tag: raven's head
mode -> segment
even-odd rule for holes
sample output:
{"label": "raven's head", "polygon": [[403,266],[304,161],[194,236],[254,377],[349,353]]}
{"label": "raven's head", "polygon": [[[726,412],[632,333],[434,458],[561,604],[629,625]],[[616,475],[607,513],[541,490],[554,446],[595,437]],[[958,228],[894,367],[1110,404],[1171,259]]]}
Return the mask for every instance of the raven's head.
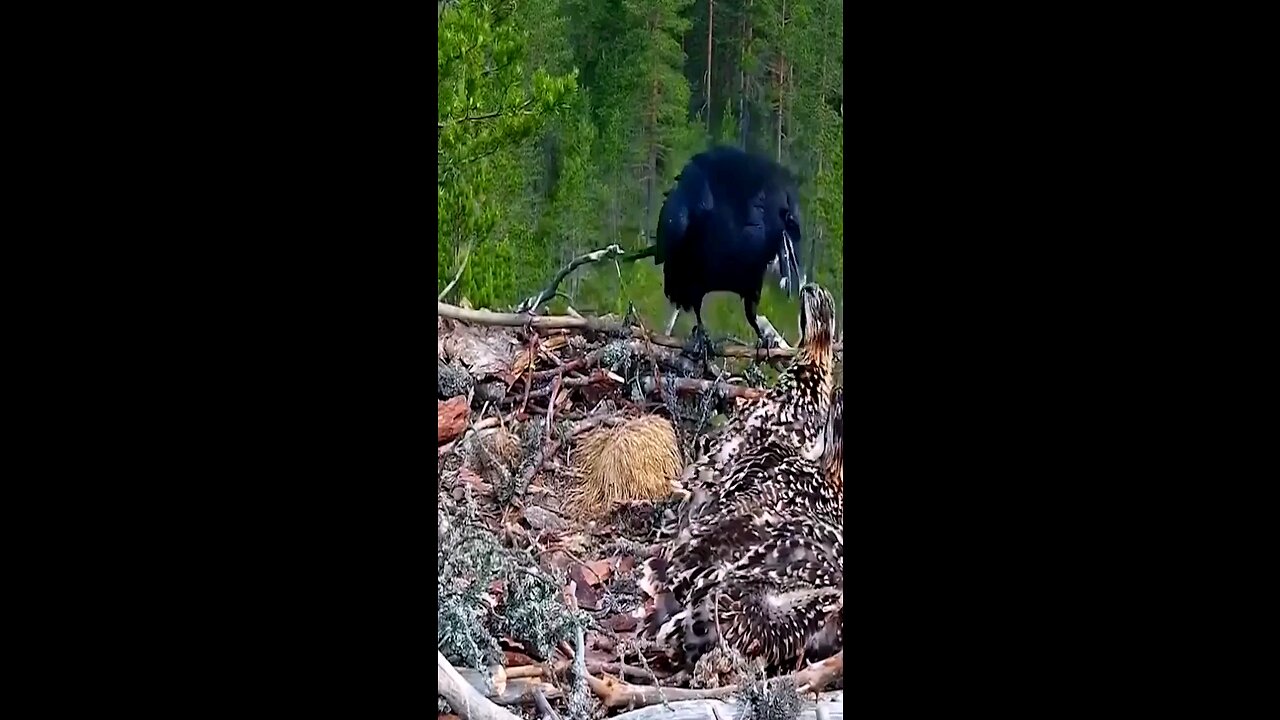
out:
{"label": "raven's head", "polygon": [[824,463],[828,478],[836,487],[842,487],[843,473],[843,456],[842,452],[843,436],[843,389],[838,387],[833,392],[826,431],[826,442],[824,454]]}
{"label": "raven's head", "polygon": [[814,283],[806,283],[800,289],[801,308],[799,320],[801,338],[799,345],[815,358],[826,358],[829,363],[833,349],[832,345],[834,336],[835,324],[834,302],[829,292]]}

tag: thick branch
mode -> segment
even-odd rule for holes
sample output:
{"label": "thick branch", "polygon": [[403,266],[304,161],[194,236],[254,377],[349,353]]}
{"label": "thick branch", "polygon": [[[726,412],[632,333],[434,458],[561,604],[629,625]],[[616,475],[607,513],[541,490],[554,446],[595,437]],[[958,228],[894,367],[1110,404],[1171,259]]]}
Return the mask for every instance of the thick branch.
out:
{"label": "thick branch", "polygon": [[[666,706],[655,705],[620,714],[610,720],[739,720],[743,715],[745,708],[743,703],[713,699],[673,701]],[[843,720],[844,696],[843,691],[821,694],[817,702],[804,702],[796,720]]]}
{"label": "thick branch", "polygon": [[[609,676],[599,679],[587,676],[592,690],[607,708],[636,707],[657,704],[665,701],[723,699],[739,691],[740,687],[735,685],[703,690],[699,689],[659,688],[655,686],[630,684]],[[819,692],[837,679],[843,677],[843,650],[834,656],[789,675],[798,691],[805,692]]]}
{"label": "thick branch", "polygon": [[[606,321],[599,318],[564,315],[531,315],[527,313],[502,313],[485,310],[465,309],[438,301],[438,316],[445,317],[473,324],[516,327],[531,327],[539,329],[586,329],[599,332],[619,329],[623,327],[620,323]],[[790,357],[796,354],[796,349],[784,348],[759,349],[743,345],[723,345],[713,349],[711,354],[722,357],[748,358],[763,357]],[[633,337],[645,339],[656,345],[673,348],[683,348],[686,342],[671,336],[655,333],[646,333],[638,328],[629,328]],[[836,352],[842,352],[843,343],[833,345]]]}
{"label": "thick branch", "polygon": [[625,254],[618,245],[614,244],[601,249],[587,253],[576,258],[558,272],[551,282],[549,286],[521,303],[516,308],[517,312],[526,312],[535,310],[552,297],[561,281],[570,273],[578,267],[585,264],[598,262],[609,257],[621,257]]}
{"label": "thick branch", "polygon": [[438,695],[445,698],[455,713],[465,720],[519,720],[518,716],[494,704],[463,679],[438,649]]}

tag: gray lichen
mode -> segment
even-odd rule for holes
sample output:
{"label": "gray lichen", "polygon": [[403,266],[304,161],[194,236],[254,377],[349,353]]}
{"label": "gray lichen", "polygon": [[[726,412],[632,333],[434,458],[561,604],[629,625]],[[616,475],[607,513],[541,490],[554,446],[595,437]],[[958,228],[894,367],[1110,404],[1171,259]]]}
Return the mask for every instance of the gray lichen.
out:
{"label": "gray lichen", "polygon": [[803,703],[791,678],[775,678],[765,682],[754,682],[745,687],[740,697],[744,710],[740,720],[794,720],[799,716]]}
{"label": "gray lichen", "polygon": [[587,621],[585,615],[572,613],[564,604],[561,596],[564,580],[541,571],[529,553],[504,548],[495,536],[465,513],[450,520],[450,524],[440,541],[438,556],[438,646],[445,655],[473,668],[482,668],[503,661],[498,638],[508,637],[543,657],[548,657],[556,643],[571,638],[578,623]]}
{"label": "gray lichen", "polygon": [[474,380],[469,372],[456,359],[447,365],[443,360],[438,359],[438,398],[447,399],[455,396],[467,394],[474,385]]}

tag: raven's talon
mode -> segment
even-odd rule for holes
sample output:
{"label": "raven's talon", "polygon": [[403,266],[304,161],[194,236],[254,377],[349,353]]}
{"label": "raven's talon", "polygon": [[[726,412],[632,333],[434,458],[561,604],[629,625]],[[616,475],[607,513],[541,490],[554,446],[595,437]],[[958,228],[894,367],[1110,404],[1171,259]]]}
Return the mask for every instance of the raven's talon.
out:
{"label": "raven's talon", "polygon": [[702,364],[705,365],[709,362],[710,340],[700,326],[696,326],[692,335],[682,348],[685,354]]}
{"label": "raven's talon", "polygon": [[757,362],[763,359],[767,359],[769,355],[768,351],[781,346],[776,337],[770,336],[759,336],[756,341],[755,346],[755,356],[754,358]]}

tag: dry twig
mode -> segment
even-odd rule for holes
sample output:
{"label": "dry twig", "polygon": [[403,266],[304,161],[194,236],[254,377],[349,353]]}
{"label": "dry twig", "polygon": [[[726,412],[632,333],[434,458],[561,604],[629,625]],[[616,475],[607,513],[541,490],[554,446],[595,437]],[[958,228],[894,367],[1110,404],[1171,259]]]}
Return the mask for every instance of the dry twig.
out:
{"label": "dry twig", "polygon": [[[583,329],[597,332],[622,329],[621,323],[590,317],[576,317],[565,315],[550,315],[538,316],[525,313],[502,313],[485,310],[465,309],[438,301],[438,316],[474,324],[516,327],[532,327],[540,330],[553,329]],[[773,348],[761,349],[743,345],[722,345],[711,350],[710,354],[721,357],[752,358],[767,358],[790,357],[796,354],[796,349]],[[672,348],[681,349],[687,343],[677,338],[656,333],[646,333],[639,328],[628,328],[634,338],[647,339],[654,344]],[[841,342],[833,346],[836,353],[844,350]]]}

